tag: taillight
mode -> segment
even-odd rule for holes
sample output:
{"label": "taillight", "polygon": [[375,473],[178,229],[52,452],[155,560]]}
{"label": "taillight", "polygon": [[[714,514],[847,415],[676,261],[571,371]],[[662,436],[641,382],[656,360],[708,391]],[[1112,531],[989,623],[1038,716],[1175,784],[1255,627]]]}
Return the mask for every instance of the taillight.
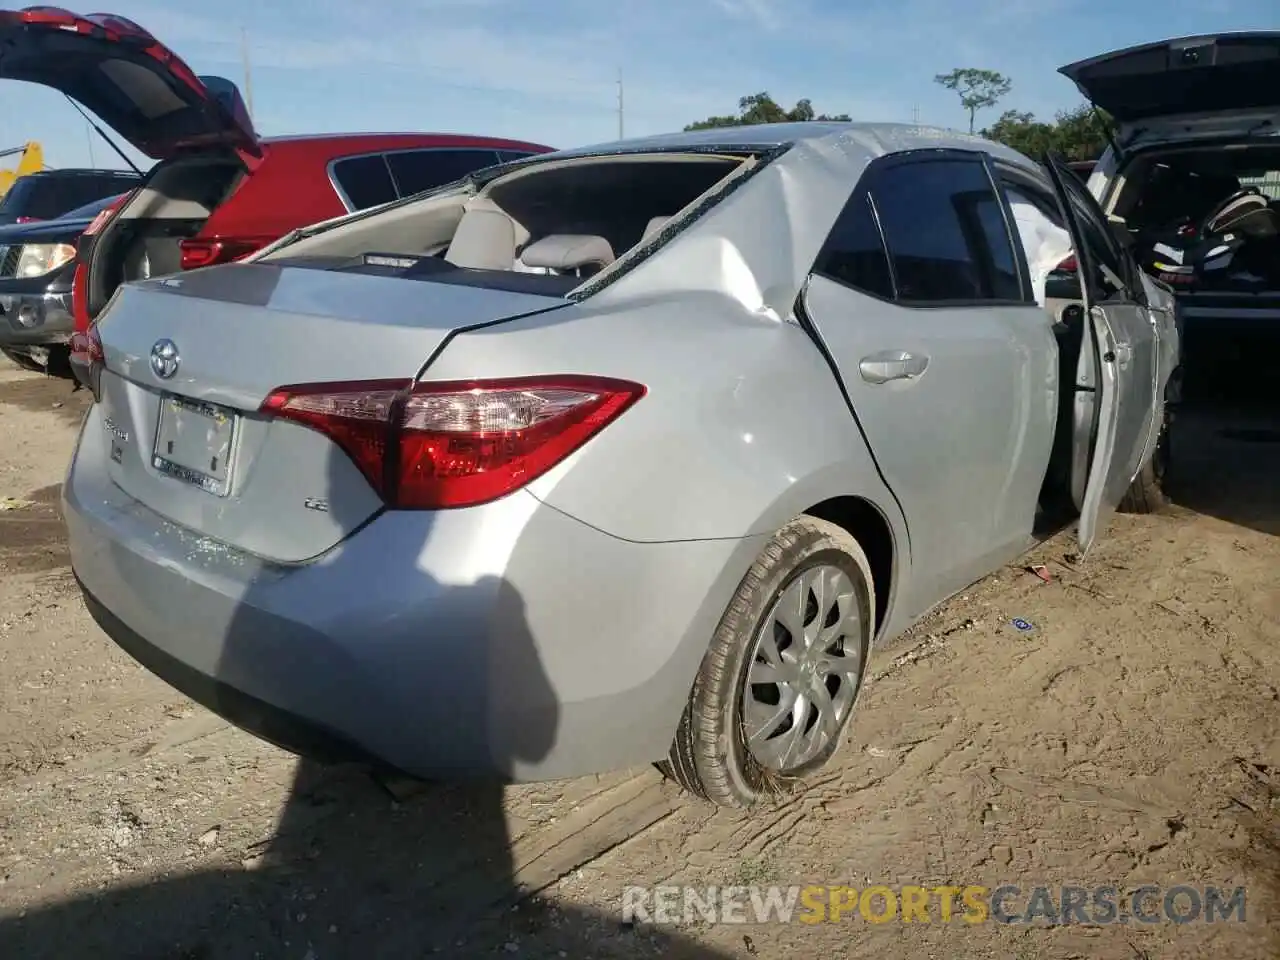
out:
{"label": "taillight", "polygon": [[91,237],[101,231],[108,221],[112,219],[116,213],[132,199],[139,188],[135,189],[117,197],[114,201],[98,213],[92,220],[89,225],[82,233],[81,237]]}
{"label": "taillight", "polygon": [[256,251],[267,244],[273,238],[263,237],[237,238],[205,239],[193,238],[180,241],[180,265],[182,270],[190,270],[235,261]]}
{"label": "taillight", "polygon": [[72,336],[70,346],[70,356],[73,372],[77,380],[90,389],[95,401],[100,400],[100,380],[105,361],[104,351],[96,325],[91,325],[86,332],[75,332]]}
{"label": "taillight", "polygon": [[349,456],[390,507],[405,509],[438,509],[471,506],[496,500],[518,489],[550,470],[608,425],[645,394],[646,387],[632,382],[573,375],[561,375],[487,381],[419,383],[397,380],[293,385],[279,388],[265,400],[260,410],[273,416],[291,420],[326,434]]}
{"label": "taillight", "polygon": [[16,219],[16,224],[26,224],[40,222],[40,218],[28,216],[18,216]]}
{"label": "taillight", "polygon": [[1063,259],[1056,267],[1056,271],[1069,272],[1076,272],[1078,264],[1076,256],[1072,254]]}

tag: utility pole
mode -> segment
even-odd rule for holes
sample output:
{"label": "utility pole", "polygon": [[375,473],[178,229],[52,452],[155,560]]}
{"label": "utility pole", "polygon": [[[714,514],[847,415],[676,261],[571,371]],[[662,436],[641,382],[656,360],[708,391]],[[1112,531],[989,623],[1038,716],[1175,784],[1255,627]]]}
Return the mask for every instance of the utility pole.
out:
{"label": "utility pole", "polygon": [[86,123],[85,131],[89,154],[89,162],[91,168],[96,168],[93,139],[91,128]]}
{"label": "utility pole", "polygon": [[916,103],[913,107],[913,122],[914,126],[919,127],[919,107]]}
{"label": "utility pole", "polygon": [[253,103],[251,83],[251,72],[247,29],[242,26],[241,30],[242,40],[242,50],[244,81],[244,90],[246,105],[251,121],[253,116]]}
{"label": "utility pole", "polygon": [[619,69],[617,82],[618,90],[618,96],[617,100],[618,108],[618,140],[624,139],[624,93],[622,75],[621,69]]}

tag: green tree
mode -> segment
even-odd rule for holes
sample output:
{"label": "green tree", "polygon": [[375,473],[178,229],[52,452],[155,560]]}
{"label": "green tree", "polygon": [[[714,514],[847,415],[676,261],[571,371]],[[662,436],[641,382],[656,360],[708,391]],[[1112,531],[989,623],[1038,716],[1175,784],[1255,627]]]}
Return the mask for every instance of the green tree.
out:
{"label": "green tree", "polygon": [[935,82],[957,93],[964,108],[969,113],[969,133],[974,134],[976,112],[981,109],[986,109],[996,106],[1000,99],[1009,93],[1012,88],[1012,81],[996,71],[976,68],[956,68],[949,73],[936,75]]}
{"label": "green tree", "polygon": [[989,139],[1002,143],[1030,157],[1040,159],[1048,150],[1056,149],[1057,131],[1053,124],[1037,121],[1032,113],[1014,110],[1007,110],[988,128],[982,129],[981,134]]}
{"label": "green tree", "polygon": [[714,116],[685,126],[686,131],[773,123],[813,121],[849,121],[850,117],[844,114],[836,115],[817,115],[809,99],[802,99],[790,110],[783,109],[766,91],[739,99],[739,113],[735,116]]}
{"label": "green tree", "polygon": [[1070,160],[1093,160],[1099,157],[1107,145],[1110,117],[1086,104],[1059,112],[1053,122],[1037,121],[1032,113],[1013,110],[1005,111],[992,126],[981,131],[983,136],[1005,144],[1032,158],[1041,160],[1050,149]]}
{"label": "green tree", "polygon": [[1056,149],[1070,160],[1097,160],[1107,147],[1113,122],[1111,117],[1101,110],[1095,110],[1090,104],[1082,104],[1072,109],[1059,112],[1056,117],[1057,141]]}

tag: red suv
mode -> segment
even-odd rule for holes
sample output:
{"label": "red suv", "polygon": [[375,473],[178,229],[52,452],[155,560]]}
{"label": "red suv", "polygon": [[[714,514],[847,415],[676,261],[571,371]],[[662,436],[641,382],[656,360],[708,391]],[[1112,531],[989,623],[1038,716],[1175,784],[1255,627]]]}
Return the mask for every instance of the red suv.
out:
{"label": "red suv", "polygon": [[157,160],[140,186],[96,219],[80,240],[73,298],[76,336],[73,340],[72,367],[84,364],[76,349],[87,345],[84,333],[121,283],[242,258],[291,230],[442,185],[484,167],[553,149],[519,141],[446,134],[358,134],[259,138],[234,83],[221,77],[199,76],[144,29],[126,18],[108,14],[79,15],[57,7],[31,7],[20,10],[0,10],[0,78],[40,83],[60,91],[93,112],[142,153]]}

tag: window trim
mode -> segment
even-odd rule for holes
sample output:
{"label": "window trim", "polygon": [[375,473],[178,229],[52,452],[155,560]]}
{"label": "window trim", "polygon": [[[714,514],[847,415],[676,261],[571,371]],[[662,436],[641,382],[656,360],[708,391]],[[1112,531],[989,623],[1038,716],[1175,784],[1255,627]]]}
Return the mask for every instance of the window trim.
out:
{"label": "window trim", "polygon": [[[347,154],[332,158],[326,163],[326,177],[348,213],[358,212],[336,175],[336,166],[343,162],[376,157],[381,158],[397,195],[386,202],[393,202],[416,194],[404,195],[387,159],[388,155],[408,153],[469,152],[490,154],[494,162],[488,166],[495,166],[501,164],[498,148],[467,146],[437,146],[435,147],[405,147],[383,150],[374,150],[361,153]],[[481,166],[477,170],[485,168]]]}
{"label": "window trim", "polygon": [[[1087,186],[1076,179],[1074,184],[1064,179],[1063,187],[1069,205],[1074,198],[1083,209],[1070,211],[1078,219],[1087,217],[1098,232],[1106,252],[1117,260],[1120,266],[1118,273],[1107,264],[1098,261],[1096,254],[1091,253],[1091,258],[1117,275],[1123,288],[1109,295],[1098,297],[1094,302],[1099,305],[1120,302],[1132,303],[1144,308],[1148,306],[1148,299],[1142,284],[1142,271],[1130,250],[1121,245],[1114,235],[1106,212]],[[1073,193],[1078,193],[1079,197],[1073,197]]]}
{"label": "window trim", "polygon": [[981,152],[983,165],[998,203],[1005,229],[1005,233],[1014,261],[1021,297],[1020,302],[1026,305],[1037,306],[1031,281],[1029,266],[1008,198],[1000,181],[995,168],[994,159],[989,153]]}
{"label": "window trim", "polygon": [[[867,198],[888,264],[894,296],[891,300],[838,279],[819,269],[818,265],[825,257],[834,227],[825,240],[809,272],[866,297],[904,309],[915,310],[954,309],[1037,306],[1031,296],[1029,276],[1020,244],[1013,239],[1011,214],[1007,199],[1000,188],[991,168],[994,158],[983,149],[942,148],[920,148],[877,157],[866,166],[841,211],[840,216],[860,196]],[[875,182],[885,171],[903,166],[946,161],[968,163],[981,165],[1004,217],[1007,237],[1019,272],[1018,276],[1021,299],[980,299],[921,301],[901,299],[893,255],[889,247],[875,198]]]}
{"label": "window trim", "polygon": [[[860,182],[842,208],[809,271],[809,276],[816,276],[847,289],[887,304],[897,304],[897,279],[873,197],[865,185]],[[859,287],[829,273],[820,267],[827,256],[830,241],[841,218],[860,198],[867,208],[880,243],[881,251],[885,259],[892,294],[892,298],[886,298],[875,292]]]}
{"label": "window trim", "polygon": [[[1009,182],[1012,187],[1038,195],[1032,199],[1050,203],[1058,218],[1063,220],[1062,229],[1071,230],[1064,219],[1069,213],[1061,208],[1061,200],[1051,177],[1047,171],[1039,175],[1013,164],[996,159],[994,163],[995,172],[1000,179]],[[1095,283],[1089,282],[1093,302],[1097,304],[1120,302],[1132,302],[1145,307],[1145,292],[1141,288],[1141,269],[1134,259],[1131,252],[1120,247],[1111,237],[1109,224],[1104,222],[1098,225],[1107,244],[1117,251],[1122,259],[1129,261],[1126,268],[1133,274],[1128,277],[1120,276],[1125,285],[1122,297],[1117,302],[1118,293],[1107,295],[1105,290],[1098,290]],[[1091,251],[1087,251],[1090,261],[1096,261],[1098,257]],[[1078,269],[1077,277],[1085,282]],[[1086,185],[1082,191],[1091,194]],[[1078,216],[1080,211],[1071,211]]]}

